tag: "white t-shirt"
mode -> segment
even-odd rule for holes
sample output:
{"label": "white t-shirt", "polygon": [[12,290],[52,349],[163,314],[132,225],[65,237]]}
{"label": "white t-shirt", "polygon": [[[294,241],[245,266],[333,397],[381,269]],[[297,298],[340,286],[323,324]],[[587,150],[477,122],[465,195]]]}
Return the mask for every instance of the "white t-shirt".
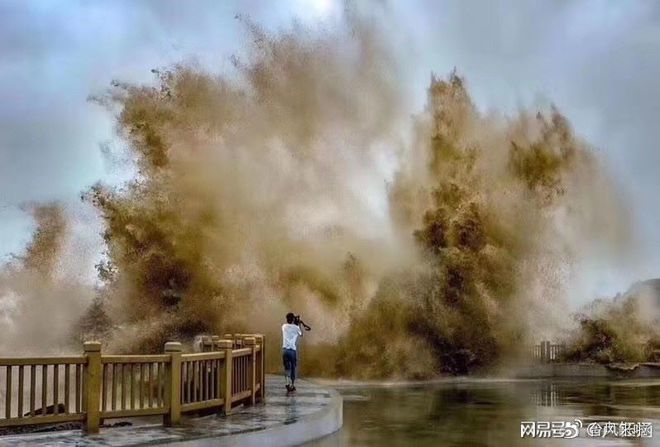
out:
{"label": "white t-shirt", "polygon": [[283,345],[283,349],[289,349],[296,350],[296,343],[299,336],[302,336],[302,332],[297,325],[286,323],[282,325]]}

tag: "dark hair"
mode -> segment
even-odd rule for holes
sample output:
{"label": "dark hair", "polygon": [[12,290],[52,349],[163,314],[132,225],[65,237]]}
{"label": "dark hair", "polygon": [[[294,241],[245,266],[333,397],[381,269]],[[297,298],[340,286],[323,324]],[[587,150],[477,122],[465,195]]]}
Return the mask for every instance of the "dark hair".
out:
{"label": "dark hair", "polygon": [[293,323],[295,319],[295,315],[293,313],[289,312],[286,316],[287,323],[291,324]]}

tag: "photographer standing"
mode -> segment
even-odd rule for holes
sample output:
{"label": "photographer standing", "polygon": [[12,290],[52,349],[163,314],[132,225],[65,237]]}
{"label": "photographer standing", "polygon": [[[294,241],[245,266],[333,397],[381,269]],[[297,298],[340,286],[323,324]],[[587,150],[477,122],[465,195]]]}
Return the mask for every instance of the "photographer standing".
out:
{"label": "photographer standing", "polygon": [[286,314],[286,323],[282,325],[283,347],[282,353],[283,357],[283,363],[285,372],[286,388],[288,393],[296,390],[294,383],[295,383],[297,360],[297,342],[299,337],[302,337],[303,333],[300,327],[302,324],[307,330],[307,326],[301,321],[299,317],[291,313]]}

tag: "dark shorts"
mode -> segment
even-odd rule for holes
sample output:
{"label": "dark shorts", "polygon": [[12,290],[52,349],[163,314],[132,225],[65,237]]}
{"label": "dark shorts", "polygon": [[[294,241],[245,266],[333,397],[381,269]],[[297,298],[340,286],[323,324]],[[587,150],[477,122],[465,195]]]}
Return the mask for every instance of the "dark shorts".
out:
{"label": "dark shorts", "polygon": [[283,363],[286,375],[288,373],[292,381],[295,380],[295,374],[297,362],[297,354],[296,350],[290,349],[283,349],[282,351]]}

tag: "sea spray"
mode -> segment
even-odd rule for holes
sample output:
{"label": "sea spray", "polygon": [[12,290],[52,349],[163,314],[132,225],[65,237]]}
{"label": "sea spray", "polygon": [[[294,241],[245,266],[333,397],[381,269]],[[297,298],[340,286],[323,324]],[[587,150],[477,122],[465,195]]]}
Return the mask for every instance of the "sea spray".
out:
{"label": "sea spray", "polygon": [[[106,260],[98,266],[106,288],[105,310],[119,328],[111,342],[113,350],[159,350],[168,338],[189,338],[200,332],[224,333],[230,330],[267,331],[273,340],[285,313],[291,309],[316,322],[308,342],[334,342],[348,325],[348,315],[361,307],[386,271],[407,261],[396,240],[388,239],[389,223],[365,207],[362,191],[354,185],[358,176],[376,184],[383,175],[374,170],[375,158],[396,149],[387,145],[395,139],[403,111],[398,85],[394,81],[395,60],[372,29],[357,25],[325,33],[296,28],[290,33],[271,35],[248,23],[252,45],[244,58],[234,58],[235,72],[227,76],[213,75],[187,65],[156,71],[158,86],[140,86],[117,82],[110,92],[95,99],[117,112],[117,124],[139,171],[137,178],[119,189],[97,184],[84,197],[98,209],[105,222]],[[385,185],[381,182],[381,195],[385,196]]]}
{"label": "sea spray", "polygon": [[[500,119],[480,113],[471,101],[463,80],[453,72],[447,80],[432,78],[426,112],[416,118],[415,160],[425,160],[401,169],[390,191],[391,209],[398,224],[411,233],[422,254],[420,264],[384,281],[366,311],[354,318],[338,355],[338,373],[362,376],[428,377],[441,373],[468,373],[523,353],[534,338],[560,328],[568,313],[558,314],[567,304],[563,297],[567,278],[561,268],[580,257],[579,247],[610,242],[603,234],[616,234],[616,240],[626,239],[625,228],[617,217],[603,214],[600,223],[606,230],[592,224],[592,233],[579,235],[591,239],[572,246],[560,237],[562,224],[584,229],[583,220],[601,212],[574,190],[577,184],[597,195],[607,194],[608,188],[598,191],[592,185],[608,185],[588,146],[575,137],[566,119],[554,108],[533,116],[523,111],[518,118]],[[614,198],[606,209],[619,207]]]}
{"label": "sea spray", "polygon": [[611,299],[597,299],[585,306],[574,316],[579,325],[567,338],[567,348],[563,359],[570,361],[593,361],[606,364],[611,363],[655,361],[656,354],[660,348],[660,280],[656,279],[636,283],[630,290]]}
{"label": "sea spray", "polygon": [[[101,338],[109,352],[160,352],[167,339],[190,340],[199,333],[267,332],[271,369],[278,367],[279,326],[287,311],[296,310],[315,328],[305,336],[301,364],[306,373],[363,377],[429,377],[443,372],[464,373],[492,366],[515,355],[536,337],[557,335],[568,323],[565,297],[573,264],[594,245],[627,247],[626,213],[607,175],[588,145],[575,136],[565,117],[553,107],[542,107],[509,117],[479,111],[471,99],[464,80],[455,73],[431,80],[426,109],[411,119],[398,59],[383,31],[354,18],[332,29],[312,30],[301,25],[272,34],[245,20],[249,47],[232,59],[234,71],[216,75],[189,63],[155,70],[155,83],[143,85],[117,81],[109,91],[93,98],[116,115],[117,131],[136,167],[136,178],[118,187],[98,183],[83,194],[101,215],[106,252],[97,267],[101,285],[88,312],[75,327],[88,337]],[[393,178],[378,168],[384,159],[396,161]],[[381,199],[387,209],[373,211],[372,201]],[[30,293],[19,291],[17,299],[28,303]]]}
{"label": "sea spray", "polygon": [[14,257],[13,261],[0,266],[0,330],[3,334],[0,340],[0,352],[5,356],[52,353],[78,352],[81,334],[75,331],[76,324],[94,294],[92,288],[81,284],[77,277],[67,272],[66,265],[71,249],[68,245],[70,219],[64,207],[59,203],[27,204],[25,209],[33,215],[36,227],[24,253]]}

